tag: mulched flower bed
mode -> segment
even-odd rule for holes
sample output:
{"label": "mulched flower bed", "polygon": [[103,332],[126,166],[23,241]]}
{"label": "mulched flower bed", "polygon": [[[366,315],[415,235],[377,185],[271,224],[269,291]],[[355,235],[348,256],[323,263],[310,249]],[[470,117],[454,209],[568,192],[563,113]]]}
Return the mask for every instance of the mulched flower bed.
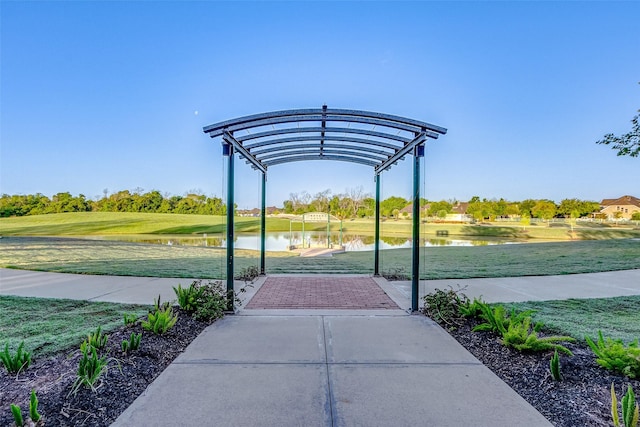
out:
{"label": "mulched flower bed", "polygon": [[[109,334],[107,355],[115,359],[110,364],[110,370],[99,383],[96,393],[83,388],[75,395],[68,395],[74,380],[80,354],[76,348],[47,359],[38,359],[36,354],[30,368],[17,376],[8,374],[4,369],[0,369],[0,426],[12,426],[13,420],[9,407],[12,402],[22,406],[23,416],[27,417],[30,391],[35,389],[40,402],[39,411],[44,417],[46,426],[109,426],[187,346],[209,324],[194,320],[180,309],[173,308],[180,315],[177,324],[165,335],[157,336],[145,331],[138,325],[132,328],[123,327]],[[629,384],[640,395],[640,381],[613,374],[598,366],[589,348],[574,344],[567,345],[574,353],[573,357],[561,354],[562,382],[553,381],[549,372],[550,353],[523,354],[502,345],[494,334],[486,332],[470,332],[477,320],[464,320],[461,326],[449,333],[555,425],[569,427],[611,426],[610,403],[610,385],[614,382],[619,397]],[[121,341],[129,338],[131,332],[143,332],[141,349],[128,355],[123,355],[120,348]]]}
{"label": "mulched flower bed", "polygon": [[[612,426],[610,387],[614,382],[619,401],[630,383],[636,395],[640,394],[640,381],[614,374],[597,365],[592,350],[585,345],[575,344],[566,345],[575,355],[571,356],[560,353],[561,372],[564,380],[559,382],[553,380],[550,373],[549,364],[552,353],[522,353],[501,344],[496,335],[490,332],[472,332],[471,329],[479,322],[474,319],[465,319],[460,327],[449,332],[456,340],[496,374],[556,426],[571,427]],[[514,425],[519,424],[514,419]]]}
{"label": "mulched flower bed", "polygon": [[[32,355],[33,359],[32,365],[24,372],[18,375],[8,374],[4,368],[0,368],[0,426],[14,426],[10,407],[12,403],[20,405],[25,420],[28,416],[30,390],[35,389],[39,402],[38,408],[47,426],[109,426],[146,388],[209,324],[195,320],[179,308],[174,307],[174,312],[178,313],[179,319],[175,326],[162,336],[155,335],[142,329],[139,324],[133,327],[124,327],[109,333],[106,353],[108,357],[113,358],[109,364],[110,370],[98,381],[96,393],[83,387],[74,395],[69,393],[74,382],[80,356],[79,346],[68,351],[46,359],[39,359],[37,354]],[[132,332],[143,333],[140,349],[125,356],[121,350],[121,341],[129,338]]]}

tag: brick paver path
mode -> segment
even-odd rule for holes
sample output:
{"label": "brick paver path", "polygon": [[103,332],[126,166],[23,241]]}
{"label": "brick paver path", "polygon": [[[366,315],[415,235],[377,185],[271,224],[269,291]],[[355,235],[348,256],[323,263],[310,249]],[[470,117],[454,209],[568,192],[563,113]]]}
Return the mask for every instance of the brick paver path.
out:
{"label": "brick paver path", "polygon": [[268,277],[262,286],[246,306],[247,309],[395,309],[399,308],[371,277],[342,277],[296,276],[294,277]]}

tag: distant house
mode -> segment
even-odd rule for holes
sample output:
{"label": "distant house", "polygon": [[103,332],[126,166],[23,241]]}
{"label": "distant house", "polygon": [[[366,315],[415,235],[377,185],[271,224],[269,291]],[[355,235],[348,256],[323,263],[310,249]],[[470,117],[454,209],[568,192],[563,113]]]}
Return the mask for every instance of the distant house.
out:
{"label": "distant house", "polygon": [[634,212],[640,212],[640,199],[633,196],[626,195],[616,199],[606,199],[602,200],[600,213],[607,216],[610,219],[625,219],[630,220]]}
{"label": "distant house", "polygon": [[466,213],[469,203],[467,202],[458,202],[452,207],[452,212],[447,215],[446,219],[452,221],[456,221],[465,222],[469,221],[473,218]]}

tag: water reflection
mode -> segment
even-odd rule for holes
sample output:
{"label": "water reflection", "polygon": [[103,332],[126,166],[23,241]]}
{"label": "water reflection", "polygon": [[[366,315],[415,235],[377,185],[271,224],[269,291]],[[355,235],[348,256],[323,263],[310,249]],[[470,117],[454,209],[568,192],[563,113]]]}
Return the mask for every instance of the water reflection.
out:
{"label": "water reflection", "polygon": [[[346,252],[359,251],[374,251],[374,235],[330,233],[328,237],[326,232],[292,232],[274,232],[266,234],[265,245],[267,251],[285,251],[295,248],[325,248],[329,246],[335,248],[343,247]],[[226,248],[226,240],[224,235],[211,236],[206,234],[198,236],[170,235],[146,235],[110,236],[104,239],[144,243],[167,245],[198,246],[203,247]],[[484,240],[472,238],[463,239],[445,238],[420,238],[420,246],[427,247],[466,246],[479,246],[518,243],[514,240],[502,239],[494,239],[488,240],[485,236]],[[239,249],[260,250],[260,235],[255,233],[238,233],[234,242],[235,248]],[[380,250],[404,248],[411,248],[412,238],[397,236],[383,236],[380,241]]]}

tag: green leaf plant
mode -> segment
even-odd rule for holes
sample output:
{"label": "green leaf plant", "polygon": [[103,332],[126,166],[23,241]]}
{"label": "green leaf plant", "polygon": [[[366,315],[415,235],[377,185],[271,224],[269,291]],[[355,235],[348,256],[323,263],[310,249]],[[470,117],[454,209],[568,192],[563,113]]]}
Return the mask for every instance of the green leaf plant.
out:
{"label": "green leaf plant", "polygon": [[96,331],[92,333],[87,335],[87,339],[85,341],[88,345],[97,349],[101,349],[105,347],[108,339],[108,337],[106,334],[102,334],[100,325]]}
{"label": "green leaf plant", "polygon": [[137,315],[133,314],[125,313],[123,316],[124,324],[126,327],[130,327],[135,325],[138,319]]}
{"label": "green leaf plant", "polygon": [[13,404],[10,405],[11,410],[14,420],[16,427],[20,427],[24,426],[24,421],[21,410],[20,406]]}
{"label": "green leaf plant", "polygon": [[182,288],[179,283],[177,287],[172,287],[177,297],[177,301],[180,307],[188,313],[192,313],[195,312],[200,304],[205,292],[205,288],[200,285],[201,281],[195,280],[188,288]]}
{"label": "green leaf plant", "polygon": [[638,425],[640,414],[640,409],[631,386],[628,385],[627,393],[623,396],[621,404],[622,406],[622,423],[621,425],[618,410],[618,402],[614,385],[612,382],[611,389],[611,398],[612,400],[611,411],[614,427],[637,427]]}
{"label": "green leaf plant", "polygon": [[574,338],[567,336],[552,336],[540,338],[538,332],[543,325],[539,323],[532,327],[531,322],[531,316],[523,317],[517,316],[510,319],[506,332],[502,336],[502,341],[504,345],[511,347],[522,352],[535,352],[551,350],[561,351],[571,356],[574,354],[569,350],[558,342],[575,342]]}
{"label": "green leaf plant", "polygon": [[165,333],[175,325],[178,319],[178,315],[174,313],[172,308],[168,305],[162,306],[156,303],[156,308],[154,312],[148,313],[148,318],[146,321],[142,321],[142,328],[154,333],[154,334],[161,335]]}
{"label": "green leaf plant", "polygon": [[557,349],[554,351],[554,355],[551,357],[550,364],[550,370],[552,378],[556,381],[562,381],[562,377],[560,367],[560,360]]}
{"label": "green leaf plant", "polygon": [[[27,425],[32,426],[38,426],[43,425],[43,419],[37,408],[38,404],[38,400],[35,393],[35,390],[32,390],[30,397],[29,409],[29,413],[30,421]],[[23,417],[21,408],[19,405],[11,404],[10,406],[11,410],[14,420],[16,426],[19,427],[25,426],[25,421]]]}
{"label": "green leaf plant", "polygon": [[139,348],[141,340],[142,334],[142,333],[137,334],[133,333],[131,333],[129,340],[123,340],[121,344],[122,351],[126,354],[126,353],[137,350]]}
{"label": "green leaf plant", "polygon": [[96,348],[90,345],[86,341],[81,344],[80,349],[82,356],[79,362],[76,378],[69,394],[76,394],[82,385],[96,392],[96,383],[101,376],[107,372],[109,362],[106,356],[98,357]]}
{"label": "green leaf plant", "polygon": [[598,341],[594,342],[589,336],[585,336],[585,340],[596,356],[596,362],[606,369],[621,373],[631,378],[640,378],[640,349],[637,339],[626,346],[621,340],[608,338],[604,338],[602,332],[598,330]]}
{"label": "green leaf plant", "polygon": [[0,353],[0,359],[6,369],[9,373],[18,373],[23,370],[28,368],[31,362],[31,354],[23,350],[24,348],[24,340],[19,345],[15,354],[12,354],[9,350],[9,346],[8,341],[5,345],[4,351]]}

